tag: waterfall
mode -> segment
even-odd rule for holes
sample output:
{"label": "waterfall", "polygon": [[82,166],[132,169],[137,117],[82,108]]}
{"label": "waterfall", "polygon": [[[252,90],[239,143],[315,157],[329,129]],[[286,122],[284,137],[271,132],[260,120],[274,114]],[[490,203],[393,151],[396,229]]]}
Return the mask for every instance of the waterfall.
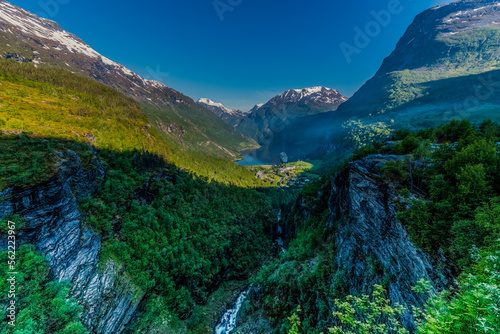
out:
{"label": "waterfall", "polygon": [[282,210],[280,209],[278,213],[277,218],[278,225],[277,232],[279,236],[275,241],[282,251],[284,253],[286,253],[286,249],[282,238],[283,232],[280,222],[282,221]]}
{"label": "waterfall", "polygon": [[[214,328],[213,334],[232,334],[235,329],[236,329],[239,317],[240,312],[244,302],[252,289],[251,287],[244,291],[239,294],[236,300],[231,307],[227,309],[223,315],[220,318]],[[282,220],[282,212],[280,209],[277,216],[278,227],[277,232],[279,235],[277,239],[275,240],[278,245],[284,254],[286,251],[283,240],[281,236],[283,234],[283,230],[280,224]]]}
{"label": "waterfall", "polygon": [[239,315],[243,304],[250,292],[251,288],[250,288],[240,293],[240,294],[232,306],[228,309],[226,311],[221,317],[216,325],[214,329],[214,334],[231,334],[236,329]]}
{"label": "waterfall", "polygon": [[283,253],[286,253],[286,249],[284,245],[284,243],[281,237],[280,237],[275,240],[278,245]]}

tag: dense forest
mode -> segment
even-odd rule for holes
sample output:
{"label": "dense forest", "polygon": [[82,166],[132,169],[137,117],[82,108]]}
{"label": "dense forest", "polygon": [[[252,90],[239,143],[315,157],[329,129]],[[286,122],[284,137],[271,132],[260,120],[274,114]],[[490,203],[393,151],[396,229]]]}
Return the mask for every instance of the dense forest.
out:
{"label": "dense forest", "polygon": [[[102,160],[106,173],[95,196],[80,199],[80,210],[85,213],[85,224],[101,235],[103,244],[99,261],[104,268],[109,259],[122,266],[139,295],[145,294],[148,302],[142,306],[142,315],[134,326],[136,331],[163,325],[168,318],[168,330],[180,333],[180,325],[192,332],[206,333],[219,314],[204,318],[208,296],[224,282],[236,280],[243,281],[255,272],[268,255],[271,244],[269,231],[279,205],[288,195],[255,178],[248,170],[230,161],[194,152],[183,152],[148,126],[148,119],[138,103],[109,87],[64,70],[41,68],[0,59],[0,81],[2,88],[0,99],[0,153],[0,191],[12,187],[23,189],[44,184],[56,176],[67,152],[76,152],[85,170],[93,170]],[[4,327],[1,332],[74,333],[85,332],[85,328],[78,320],[79,308],[74,300],[66,298],[71,287],[66,283],[53,283],[46,262],[32,245],[23,245],[17,255],[21,266],[30,268],[19,282],[19,305],[22,310],[15,329]],[[2,219],[2,227],[7,226],[7,220],[19,220],[18,229],[23,226],[22,216],[8,217]],[[6,298],[9,285],[2,276],[2,298]],[[46,311],[39,315],[36,308],[42,308]],[[2,253],[2,259],[7,259],[7,253]]]}
{"label": "dense forest", "polygon": [[[10,319],[6,317],[8,310],[2,310],[2,319],[6,319],[0,332],[3,334],[12,333],[46,333],[69,334],[88,334],[87,330],[80,320],[81,307],[74,298],[68,297],[70,289],[70,284],[57,282],[50,280],[49,271],[45,258],[36,252],[32,245],[23,245],[17,252],[17,260],[23,265],[23,272],[17,276],[16,285],[20,292],[15,306],[19,310],[16,328],[6,324]],[[3,273],[0,285],[0,290],[4,296],[8,296],[10,282],[6,279],[10,277]],[[8,252],[1,252],[0,257],[5,264],[8,260]],[[2,220],[2,226],[7,225]]]}
{"label": "dense forest", "polygon": [[[106,171],[95,194],[78,198],[79,209],[84,215],[84,225],[100,235],[102,242],[98,265],[102,271],[110,260],[123,268],[123,275],[133,284],[137,297],[145,296],[127,332],[208,333],[234,292],[242,289],[249,281],[260,289],[259,297],[248,301],[244,308],[243,321],[259,311],[278,333],[406,333],[400,317],[409,310],[416,319],[418,333],[468,333],[500,331],[500,275],[498,271],[500,251],[500,125],[489,121],[478,124],[460,121],[416,132],[398,131],[387,141],[365,146],[339,167],[326,173],[302,189],[282,189],[257,179],[249,170],[230,161],[195,152],[184,152],[156,132],[138,103],[102,84],[64,71],[0,60],[0,81],[2,88],[0,99],[0,191],[8,188],[25,189],[46,183],[57,175],[66,153],[71,152],[79,157],[85,170],[92,170],[102,163]],[[398,220],[403,223],[414,243],[433,257],[446,257],[446,269],[459,279],[449,289],[436,292],[423,280],[414,286],[415,291],[430,297],[424,308],[408,310],[388,301],[386,286],[392,278],[374,286],[372,294],[351,296],[347,292],[345,275],[330,276],[337,269],[333,260],[337,252],[334,238],[338,225],[326,223],[331,213],[328,203],[332,178],[351,162],[373,154],[405,156],[386,163],[382,169],[382,180],[397,189]],[[16,253],[24,271],[18,278],[18,304],[20,311],[16,328],[2,326],[0,333],[88,333],[80,318],[82,307],[70,294],[71,283],[53,281],[46,258],[39,254],[34,245],[23,244]],[[286,222],[287,252],[282,255],[273,240],[273,232],[280,209]],[[21,232],[24,227],[23,216],[3,216],[1,234],[7,234],[7,221],[15,221]],[[4,272],[0,282],[0,294],[4,300],[10,287]],[[8,262],[8,252],[1,252],[1,261]],[[1,318],[6,318],[7,311],[4,307]],[[372,270],[379,270],[374,260]]]}
{"label": "dense forest", "polygon": [[[271,246],[270,230],[274,221],[278,205],[290,196],[277,189],[250,189],[216,183],[181,170],[157,155],[135,151],[121,152],[97,150],[98,157],[105,163],[106,174],[96,195],[81,199],[80,208],[86,215],[85,223],[102,236],[103,246],[99,262],[104,266],[109,259],[123,266],[127,275],[140,294],[146,294],[148,302],[135,326],[138,332],[169,320],[169,328],[184,327],[186,318],[191,333],[206,333],[211,325],[203,316],[208,297],[223,281],[244,280],[251,276],[269,256]],[[17,333],[20,328],[48,333],[70,333],[78,327],[78,306],[72,299],[49,303],[52,298],[66,296],[69,290],[68,284],[52,283],[48,277],[48,269],[43,258],[29,245],[23,245],[17,255],[23,267],[30,267],[20,283],[21,307],[27,309],[23,312],[34,312],[36,305],[44,305],[46,313],[36,321],[33,313],[20,315],[15,331],[5,328],[6,333]],[[58,152],[73,151],[81,156],[86,169],[96,168],[96,159],[88,144],[57,139],[31,138],[27,136],[8,135],[1,138],[0,143],[4,157],[1,164],[2,186],[28,187],[45,181],[57,171]],[[1,226],[7,226],[7,220],[18,221],[17,227],[23,229],[22,217],[5,217]],[[2,279],[2,296],[7,296],[8,286],[5,275]],[[7,251],[1,257],[7,261]],[[59,312],[66,314],[61,320]],[[15,159],[16,170],[12,165]]]}
{"label": "dense forest", "polygon": [[[164,158],[169,162],[210,180],[247,187],[265,186],[243,167],[239,166],[231,161],[198,151],[186,151],[160,131],[155,124],[157,115],[146,114],[139,103],[108,86],[69,71],[47,67],[36,67],[28,63],[19,63],[12,60],[0,59],[0,80],[2,91],[0,98],[0,127],[4,133],[25,134],[36,137],[60,138],[77,142],[87,142],[97,147],[122,152],[134,150],[151,152]],[[148,116],[155,117],[149,120]],[[199,137],[200,142],[205,140]]]}
{"label": "dense forest", "polygon": [[[500,126],[488,120],[476,126],[467,121],[454,121],[446,125],[417,132],[399,131],[393,135],[390,141],[367,146],[357,152],[349,161],[355,161],[371,154],[400,155],[405,158],[388,162],[382,169],[384,181],[395,186],[398,192],[398,218],[409,232],[412,241],[434,257],[443,256],[447,259],[446,267],[459,279],[450,289],[437,293],[431,292],[428,282],[422,281],[414,286],[414,291],[431,296],[424,308],[411,310],[417,320],[417,333],[477,333],[498,332],[500,328],[500,274],[499,270],[500,242]],[[261,307],[280,333],[407,333],[400,320],[404,310],[401,305],[392,305],[387,299],[385,285],[390,282],[390,276],[384,284],[373,286],[373,294],[358,296],[345,295],[345,283],[348,277],[331,277],[335,265],[333,259],[336,252],[334,238],[336,227],[325,224],[330,211],[327,205],[332,172],[303,190],[288,218],[288,224],[294,227],[296,236],[290,243],[288,253],[264,267],[254,279],[255,283],[264,287],[265,297],[258,303],[248,303],[247,312],[252,313],[255,307]],[[304,206],[311,212],[310,218],[303,219]],[[373,263],[373,270],[377,271],[377,264]],[[337,170],[343,170],[348,162]]]}

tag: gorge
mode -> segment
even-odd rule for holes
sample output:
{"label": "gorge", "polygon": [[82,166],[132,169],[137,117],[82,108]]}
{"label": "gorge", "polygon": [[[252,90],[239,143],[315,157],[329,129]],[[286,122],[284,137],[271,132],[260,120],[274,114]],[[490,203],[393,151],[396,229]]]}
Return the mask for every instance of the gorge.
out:
{"label": "gorge", "polygon": [[[500,113],[498,96],[500,3],[488,0],[461,0],[432,7],[417,15],[379,70],[348,99],[337,90],[304,79],[304,88],[288,89],[295,76],[305,72],[316,80],[330,73],[311,73],[322,48],[309,48],[305,32],[288,30],[257,49],[253,35],[229,36],[226,41],[248,40],[252,61],[271,56],[271,46],[297,33],[296,43],[312,54],[310,61],[289,67],[282,79],[272,70],[259,80],[263,85],[278,79],[287,82],[244,102],[254,106],[248,113],[202,97],[196,101],[159,81],[148,79],[105,57],[54,21],[44,19],[6,1],[0,2],[0,334],[249,334],[404,333],[409,334],[500,333]],[[176,61],[213,59],[223,56],[232,59],[244,49],[227,50],[214,41],[191,42],[204,28],[232,32],[247,3],[233,13],[234,21],[210,23],[195,7],[188,14],[201,19],[190,34],[179,28],[168,44],[173,48],[192,51],[188,56],[180,51]],[[204,96],[218,95],[222,77],[213,65],[213,86]],[[179,80],[180,73],[195,73],[200,68],[176,68],[171,80]],[[322,13],[309,7],[300,9],[313,17]],[[139,51],[142,58],[155,59],[155,52]],[[278,11],[286,17],[292,3]],[[249,76],[245,85],[256,85]],[[234,95],[242,86],[229,89]],[[252,18],[252,29],[259,30]]]}

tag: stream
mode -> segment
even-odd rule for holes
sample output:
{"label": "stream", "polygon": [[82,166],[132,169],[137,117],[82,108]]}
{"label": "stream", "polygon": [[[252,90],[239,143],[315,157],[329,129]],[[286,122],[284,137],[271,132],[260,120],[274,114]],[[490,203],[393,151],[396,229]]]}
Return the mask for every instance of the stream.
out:
{"label": "stream", "polygon": [[249,288],[242,292],[238,297],[233,305],[222,315],[214,329],[214,334],[231,334],[236,329],[237,325],[238,317],[244,302],[248,296],[250,292],[251,288]]}
{"label": "stream", "polygon": [[282,221],[282,210],[280,209],[277,217],[278,227],[277,231],[278,237],[275,241],[280,248],[283,253],[286,253],[286,249],[282,238],[283,232],[280,222]]}
{"label": "stream", "polygon": [[[239,294],[236,300],[230,308],[226,310],[219,320],[214,328],[213,334],[232,334],[235,329],[236,329],[240,312],[244,302],[252,289],[251,286],[244,291]],[[277,216],[278,227],[277,234],[278,232],[278,237],[275,241],[282,251],[284,253],[286,253],[286,249],[282,238],[283,232],[280,222],[282,221],[282,212],[280,209]]]}

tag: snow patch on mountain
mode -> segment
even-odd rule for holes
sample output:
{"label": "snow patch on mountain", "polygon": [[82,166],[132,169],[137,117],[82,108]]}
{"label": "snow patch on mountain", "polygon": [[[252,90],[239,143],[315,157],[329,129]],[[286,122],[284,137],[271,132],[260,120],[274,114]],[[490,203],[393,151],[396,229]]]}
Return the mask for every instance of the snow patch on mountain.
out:
{"label": "snow patch on mountain", "polygon": [[321,86],[314,87],[299,89],[290,89],[272,98],[266,105],[272,105],[279,108],[285,107],[285,105],[296,104],[319,104],[325,106],[331,105],[336,107],[347,100],[347,97],[341,95],[337,90]]}
{"label": "snow patch on mountain", "polygon": [[216,109],[218,109],[217,111],[221,113],[224,113],[232,115],[238,116],[243,112],[237,109],[230,109],[226,107],[221,103],[218,103],[211,100],[207,98],[201,98],[196,102],[199,104],[210,110],[215,112]]}
{"label": "snow patch on mountain", "polygon": [[124,66],[113,61],[101,55],[78,37],[62,29],[60,25],[53,21],[39,17],[4,0],[0,0],[0,29],[2,21],[7,25],[7,29],[14,28],[18,30],[23,34],[40,39],[46,45],[42,46],[47,49],[63,50],[71,54],[79,54],[100,61],[111,69],[120,72],[119,74],[123,75],[137,81],[141,82],[145,85],[157,88],[167,87],[165,85],[153,80],[147,80],[141,77]]}
{"label": "snow patch on mountain", "polygon": [[476,28],[480,28],[488,26],[498,25],[498,22],[500,2],[495,2],[479,7],[473,8],[477,4],[473,2],[465,2],[461,4],[463,8],[458,11],[452,12],[448,15],[442,18],[442,25],[438,28],[443,36],[448,36],[463,32],[471,31]]}

